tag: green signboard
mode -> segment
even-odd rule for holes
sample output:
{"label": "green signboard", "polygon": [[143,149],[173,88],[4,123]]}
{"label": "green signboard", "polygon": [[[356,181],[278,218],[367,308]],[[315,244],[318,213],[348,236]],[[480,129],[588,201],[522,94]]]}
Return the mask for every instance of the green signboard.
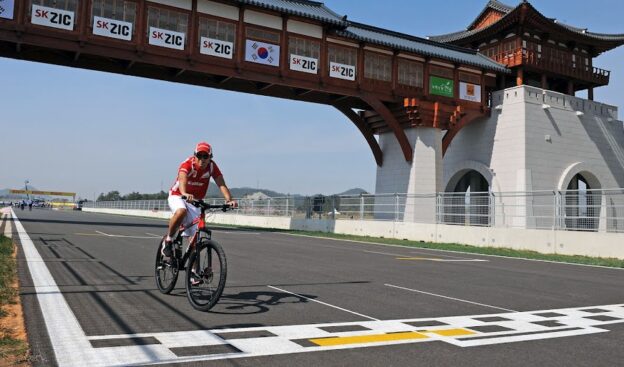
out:
{"label": "green signboard", "polygon": [[453,98],[454,96],[454,84],[453,80],[438,77],[434,76],[430,76],[429,89],[429,93],[442,96]]}

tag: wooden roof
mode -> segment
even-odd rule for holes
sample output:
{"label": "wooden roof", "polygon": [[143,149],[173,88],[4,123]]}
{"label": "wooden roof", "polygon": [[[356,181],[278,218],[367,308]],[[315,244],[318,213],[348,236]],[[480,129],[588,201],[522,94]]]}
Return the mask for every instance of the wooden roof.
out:
{"label": "wooden roof", "polygon": [[[435,36],[427,37],[434,41],[463,45],[483,41],[519,24],[531,27],[551,35],[551,39],[556,37],[567,42],[571,41],[588,45],[592,47],[596,55],[624,44],[624,34],[608,34],[589,31],[587,28],[581,28],[565,24],[554,18],[546,17],[527,1],[523,1],[514,8],[494,0],[490,0],[483,10],[466,30]],[[477,27],[480,21],[493,12],[503,15],[498,20],[481,28]]]}

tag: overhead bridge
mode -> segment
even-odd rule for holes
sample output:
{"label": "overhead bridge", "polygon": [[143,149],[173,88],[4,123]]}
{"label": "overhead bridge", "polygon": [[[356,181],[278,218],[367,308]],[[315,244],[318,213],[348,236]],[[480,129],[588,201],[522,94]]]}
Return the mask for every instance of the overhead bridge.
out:
{"label": "overhead bridge", "polygon": [[121,0],[6,0],[0,16],[0,56],[262,95],[334,106],[355,124],[367,141],[378,165],[384,164],[382,151],[374,135],[388,131],[394,134],[406,161],[412,162],[414,149],[404,131],[409,128],[434,127],[447,131],[444,144],[448,145],[458,130],[475,118],[489,113],[488,95],[495,87],[497,73],[507,73],[505,67],[474,51],[347,20],[319,2],[279,0],[169,0],[147,1]]}

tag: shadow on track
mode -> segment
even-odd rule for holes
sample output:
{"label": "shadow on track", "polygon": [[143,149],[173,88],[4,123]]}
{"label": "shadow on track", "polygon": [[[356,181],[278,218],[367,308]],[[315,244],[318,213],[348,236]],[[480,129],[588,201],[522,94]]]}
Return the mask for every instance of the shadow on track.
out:
{"label": "shadow on track", "polygon": [[208,312],[218,314],[255,314],[267,312],[273,307],[284,304],[299,303],[307,303],[309,300],[305,298],[314,299],[318,296],[312,295],[302,294],[303,298],[298,296],[281,292],[267,291],[246,291],[233,294],[223,294],[221,298],[215,307]]}

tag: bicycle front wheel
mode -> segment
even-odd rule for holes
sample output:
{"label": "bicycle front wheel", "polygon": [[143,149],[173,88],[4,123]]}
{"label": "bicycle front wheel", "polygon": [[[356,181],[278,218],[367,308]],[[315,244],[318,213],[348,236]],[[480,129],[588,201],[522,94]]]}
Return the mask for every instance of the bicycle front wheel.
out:
{"label": "bicycle front wheel", "polygon": [[179,272],[178,258],[174,257],[164,261],[162,254],[161,255],[162,239],[158,245],[155,263],[155,276],[156,284],[160,292],[164,294],[168,294],[172,291],[176,284]]}
{"label": "bicycle front wheel", "polygon": [[186,288],[188,300],[195,309],[202,311],[207,311],[213,307],[218,301],[223,291],[226,282],[227,268],[227,264],[225,254],[221,246],[215,241],[210,240],[200,242],[190,256],[186,271]]}

